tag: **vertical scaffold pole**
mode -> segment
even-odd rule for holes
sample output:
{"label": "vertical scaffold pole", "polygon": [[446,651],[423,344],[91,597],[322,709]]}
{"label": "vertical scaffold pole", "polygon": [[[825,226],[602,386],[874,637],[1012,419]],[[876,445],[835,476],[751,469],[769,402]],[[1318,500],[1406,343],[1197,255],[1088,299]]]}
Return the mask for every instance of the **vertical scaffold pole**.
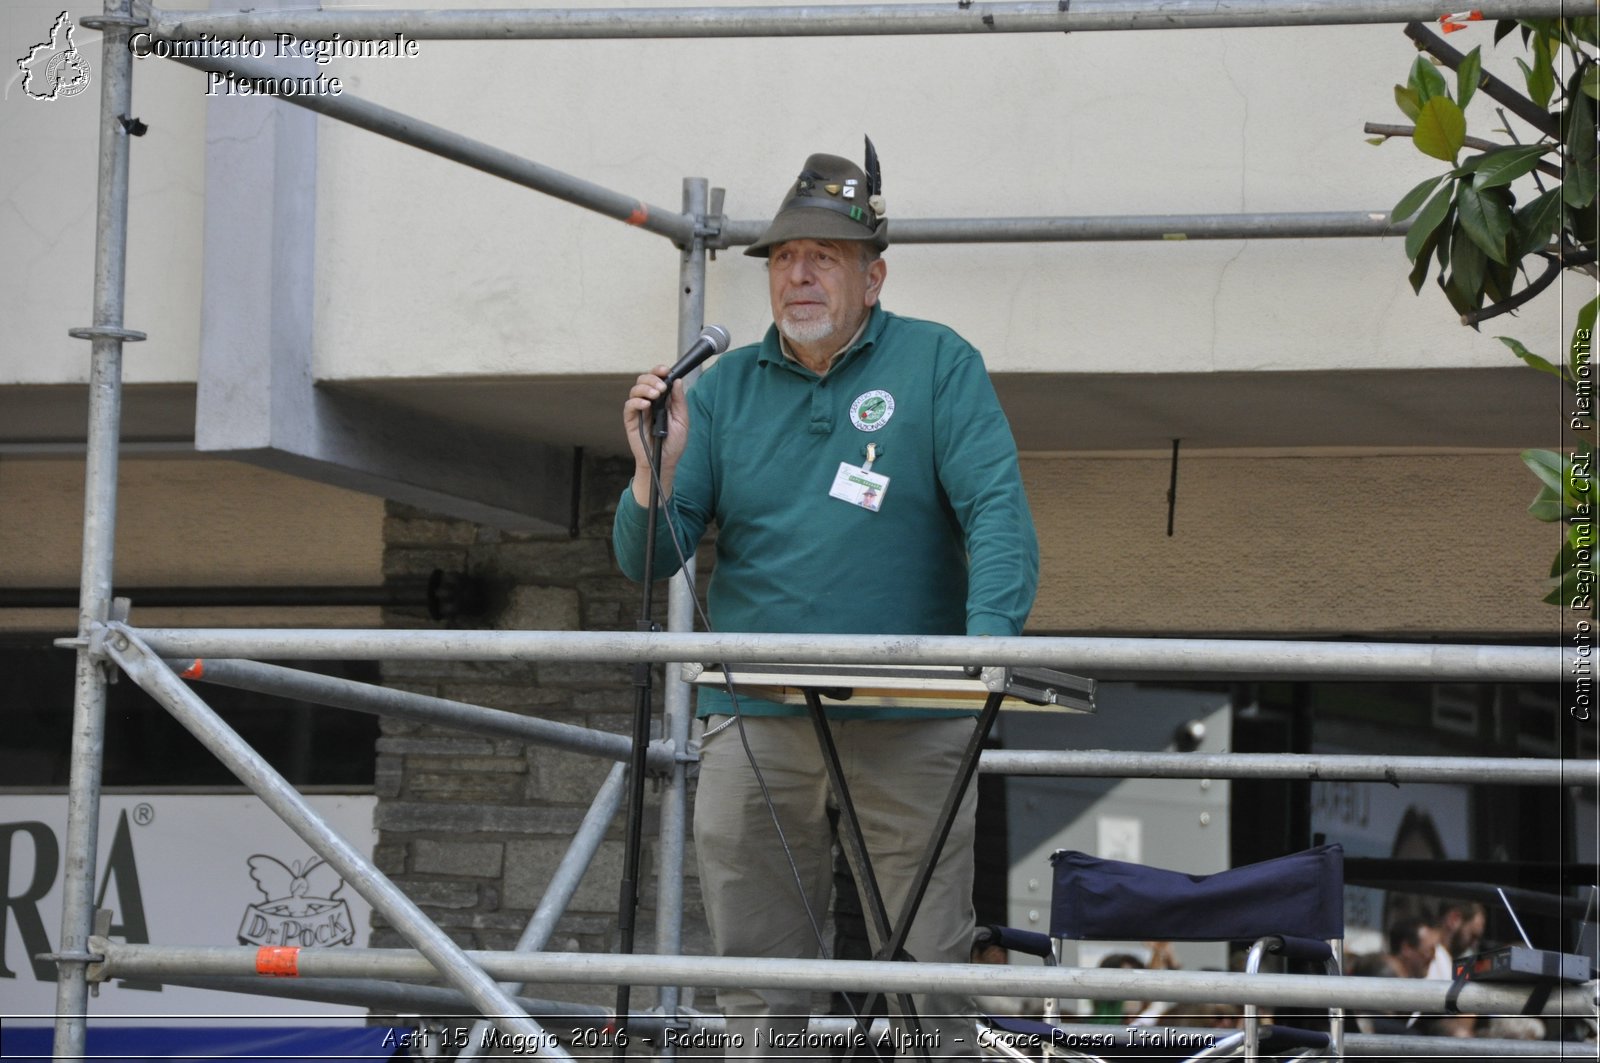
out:
{"label": "vertical scaffold pole", "polygon": [[93,325],[70,331],[71,336],[92,341],[77,656],[64,862],[62,924],[56,959],[58,970],[54,1047],[56,1059],[84,1056],[87,1033],[87,983],[88,943],[92,928],[103,754],[107,672],[91,639],[110,614],[113,576],[123,341],[145,338],[123,328],[131,107],[132,56],[127,43],[133,24],[129,0],[106,0],[103,19],[83,19],[84,26],[102,30],[100,115]]}
{"label": "vertical scaffold pole", "polygon": [[[682,954],[683,900],[683,870],[688,829],[687,774],[686,754],[692,720],[689,686],[670,669],[664,679],[664,734],[677,758],[660,799],[660,857],[657,878],[656,952],[662,956]],[[694,221],[695,235],[682,248],[680,258],[679,311],[679,350],[686,350],[698,337],[704,324],[706,265],[705,226],[708,210],[708,181],[704,178],[685,178],[683,186],[683,212]],[[668,631],[694,631],[694,559],[690,557],[680,575],[671,581],[668,600]],[[680,1005],[680,987],[663,985],[658,997],[666,1028],[671,1029]],[[665,1059],[676,1055],[671,1045],[664,1043],[658,1051]]]}

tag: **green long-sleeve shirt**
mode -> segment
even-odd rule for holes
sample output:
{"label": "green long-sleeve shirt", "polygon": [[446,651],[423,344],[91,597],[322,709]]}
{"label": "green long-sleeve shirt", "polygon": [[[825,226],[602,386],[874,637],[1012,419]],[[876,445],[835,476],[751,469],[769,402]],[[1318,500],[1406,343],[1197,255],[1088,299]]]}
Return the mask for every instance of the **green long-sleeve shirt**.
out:
{"label": "green long-sleeve shirt", "polygon": [[[741,632],[1014,635],[1020,633],[1037,589],[1038,545],[1018,470],[1016,447],[979,353],[950,329],[875,308],[859,340],[822,377],[783,357],[774,327],[760,343],[726,353],[689,390],[690,430],[669,501],[683,556],[689,556],[710,522],[717,523],[717,561],[708,590],[709,620],[716,631]],[[877,446],[872,472],[890,478],[876,513],[829,495],[841,462],[863,466],[869,443]],[[641,580],[647,512],[624,490],[614,524],[614,546],[624,573]],[[656,579],[673,574],[680,566],[665,518],[658,526]],[[724,692],[701,691],[700,715],[730,711]],[[741,710],[749,715],[793,711],[741,696]]]}

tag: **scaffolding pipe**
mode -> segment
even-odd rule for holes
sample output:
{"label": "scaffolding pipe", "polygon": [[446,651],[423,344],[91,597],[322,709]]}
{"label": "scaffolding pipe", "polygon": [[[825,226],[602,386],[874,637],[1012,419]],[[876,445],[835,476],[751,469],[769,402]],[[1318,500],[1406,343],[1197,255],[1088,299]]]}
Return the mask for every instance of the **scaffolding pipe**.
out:
{"label": "scaffolding pipe", "polygon": [[[119,596],[129,598],[140,608],[266,608],[367,606],[436,609],[440,603],[437,597],[429,593],[427,579],[394,582],[379,586],[290,586],[118,587]],[[71,607],[78,599],[79,589],[66,587],[17,587],[0,589],[0,609],[50,609]]]}
{"label": "scaffolding pipe", "polygon": [[1009,637],[713,633],[557,632],[333,629],[314,631],[263,629],[126,628],[168,658],[261,656],[288,659],[385,659],[670,662],[854,663],[1028,665],[1049,664],[1105,680],[1189,678],[1193,680],[1559,682],[1579,660],[1576,650],[1560,647],[1161,638]]}
{"label": "scaffolding pipe", "polygon": [[[1098,750],[985,750],[978,770],[990,775],[1136,778],[1308,779],[1317,781],[1446,782],[1480,784],[1489,779],[1504,785],[1596,785],[1600,765],[1585,760],[1525,758],[1134,752]],[[632,743],[627,737],[434,697],[259,662],[223,659],[167,661],[183,678],[336,707],[539,744],[578,753],[625,761]],[[687,770],[687,714],[683,738],[652,743],[648,761],[653,772]],[[670,789],[663,801],[663,816],[669,815]],[[658,952],[677,954],[658,943]]]}
{"label": "scaffolding pipe", "polygon": [[[1393,222],[1388,211],[1363,211],[1168,215],[1107,215],[1103,216],[919,219],[889,219],[890,240],[896,246],[912,244],[1283,239],[1400,237],[1409,229],[1410,221]],[[754,243],[769,223],[761,221],[725,220],[714,243],[718,250]]]}
{"label": "scaffolding pipe", "polygon": [[[1542,987],[1468,981],[1456,995],[1447,980],[1234,973],[1229,972],[859,961],[813,959],[553,953],[468,952],[467,957],[497,978],[535,983],[739,986],[800,990],[930,992],[1023,997],[1168,1000],[1177,1003],[1254,1003],[1284,1007],[1342,1007],[1353,1010],[1445,1013],[1453,1007],[1470,1014],[1521,1013],[1533,997],[1543,996]],[[256,949],[247,947],[130,945],[96,936],[91,947],[105,959],[89,971],[96,980],[160,977],[180,972],[187,976],[247,977],[256,973]],[[433,972],[430,960],[413,950],[343,949],[300,949],[298,963],[303,976],[324,978],[426,979]],[[1574,1017],[1595,1015],[1597,982],[1553,987],[1537,1013]]]}
{"label": "scaffolding pipe", "polygon": [[[675,956],[682,954],[685,856],[689,831],[688,775],[691,762],[689,742],[693,716],[689,687],[676,668],[666,668],[663,683],[663,735],[676,760],[659,797],[659,839],[656,902],[656,953]],[[677,351],[685,351],[697,340],[704,326],[707,262],[706,223],[711,213],[709,182],[704,178],[686,178],[683,183],[682,212],[696,222],[696,237],[680,250],[678,329]],[[675,632],[692,632],[695,628],[695,560],[691,555],[668,585],[667,630]],[[682,994],[678,986],[661,986],[657,997],[663,1019],[669,1026],[677,1022]],[[659,1054],[669,1060],[677,1055],[675,1046],[663,1045]],[[686,379],[685,388],[693,387],[701,372],[696,368]]]}
{"label": "scaffolding pipe", "polygon": [[1557,1059],[1595,1059],[1595,1045],[1591,1042],[1564,1041],[1518,1040],[1498,1038],[1464,1038],[1424,1036],[1345,1034],[1346,1056],[1377,1057],[1395,1060],[1418,1057],[1441,1057],[1453,1059],[1482,1055],[1503,1058]]}
{"label": "scaffolding pipe", "polygon": [[1015,776],[1200,779],[1304,779],[1314,781],[1373,781],[1393,784],[1433,782],[1509,785],[1594,786],[1600,783],[1600,764],[1574,759],[1286,754],[1226,754],[1076,750],[1070,751],[986,750],[981,757],[979,770],[987,774]]}
{"label": "scaffolding pipe", "polygon": [[[480,171],[681,243],[693,237],[693,223],[683,215],[638,200],[438,126],[348,94],[299,93],[279,95],[279,99]],[[176,62],[196,69],[249,81],[272,81],[296,76],[282,67],[245,58],[222,60],[204,56],[174,58]]]}
{"label": "scaffolding pipe", "polygon": [[[194,978],[175,976],[162,979],[163,984],[258,996],[360,1006],[402,1018],[424,1014],[439,1020],[461,1015],[467,1004],[461,994],[449,989],[407,983],[328,979]],[[1396,1059],[1419,1056],[1444,1056],[1455,1058],[1480,1055],[1542,1059],[1595,1059],[1594,1045],[1585,1042],[1512,1040],[1484,1038],[1460,1039],[1423,1036],[1346,1033],[1345,1055]],[[532,1015],[560,1028],[599,1029],[611,1021],[611,1010],[592,1005],[518,997],[516,1001]],[[810,1036],[841,1041],[858,1029],[855,1019],[814,1015],[807,1026]],[[684,1016],[676,1031],[722,1036],[726,1028],[722,1015],[694,1013]],[[627,1027],[645,1037],[662,1038],[667,1022],[660,1013],[633,1012]],[[1113,1027],[1063,1023],[1057,1027],[1087,1044],[1092,1036],[1104,1037]],[[875,1042],[887,1033],[887,1023],[881,1018],[874,1021],[871,1035]],[[1159,1027],[1198,1033],[1218,1033],[1214,1028]]]}
{"label": "scaffolding pipe", "polygon": [[128,0],[105,0],[104,17],[94,21],[103,34],[92,327],[71,330],[70,335],[91,341],[87,438],[76,670],[64,852],[61,926],[56,955],[57,981],[53,1043],[58,1059],[83,1055],[86,1039],[88,941],[92,932],[108,672],[94,645],[93,632],[110,617],[112,605],[120,425],[122,409],[122,348],[125,340],[142,340],[144,335],[124,329],[124,311],[128,210],[129,136],[124,122],[132,112],[132,58],[126,46],[131,20]]}
{"label": "scaffolding pipe", "polygon": [[[611,760],[627,761],[633,742],[625,736],[427,695],[249,660],[185,658],[165,662],[183,678],[333,707],[520,741]],[[666,772],[673,764],[673,753],[665,744],[653,743],[647,757],[651,772]]]}
{"label": "scaffolding pipe", "polygon": [[[424,1014],[431,1018],[476,1017],[470,1001],[458,991],[444,987],[392,981],[310,978],[206,978],[175,974],[161,979],[162,984],[230,993],[360,1007],[376,1013],[402,1018]],[[531,1018],[554,1019],[598,1029],[612,1023],[613,1010],[595,1005],[516,996],[514,1000]]]}
{"label": "scaffolding pipe", "polygon": [[[151,18],[159,35],[174,38],[213,37],[270,40],[285,32],[303,39],[380,38],[400,34],[417,39],[578,39],[823,36],[1022,33],[1340,25],[1432,21],[1444,13],[1439,4],[1416,0],[1108,0],[1037,0],[1005,3],[910,3],[824,6],[446,10],[261,11],[218,15],[154,9]],[[1480,9],[1488,19],[1558,17],[1567,13],[1561,0],[1485,0]]]}
{"label": "scaffolding pipe", "polygon": [[[549,1037],[461,949],[359,851],[330,827],[293,787],[206,705],[168,666],[127,630],[114,630],[105,643],[106,651],[137,685],[156,700],[261,799],[263,803],[395,926],[437,974],[461,990],[485,1016],[493,1016],[498,1029],[520,1045],[533,1046],[555,1058],[571,1058],[561,1049],[548,1047]],[[279,974],[281,965],[294,972],[294,960],[303,950],[293,949],[270,959]],[[263,950],[248,949],[258,960]]]}
{"label": "scaffolding pipe", "polygon": [[[540,901],[516,946],[516,951],[526,953],[543,951],[589,867],[622,801],[628,765],[619,763],[613,765],[553,874]],[[476,1059],[493,1042],[485,1037],[490,1023],[480,1017],[472,1026],[458,1059]],[[521,994],[525,988],[521,983],[509,982],[500,986],[514,996]]]}
{"label": "scaffolding pipe", "polygon": [[[328,979],[196,978],[173,976],[160,980],[165,984],[258,996],[364,1006],[403,1018],[412,1013],[444,1019],[462,1014],[467,1002],[459,993],[445,988],[393,982]],[[1345,1055],[1396,1059],[1419,1056],[1444,1056],[1455,1058],[1480,1055],[1545,1059],[1595,1059],[1592,1042],[1511,1040],[1484,1038],[1459,1039],[1425,1036],[1346,1033]],[[537,1018],[560,1021],[562,1026],[585,1029],[601,1027],[611,1020],[611,1011],[596,1006],[519,997],[516,1001]],[[855,1019],[813,1015],[807,1029],[812,1037],[843,1040],[858,1028]],[[726,1028],[722,1015],[693,1013],[684,1017],[677,1030],[721,1036]],[[662,1014],[635,1011],[627,1027],[646,1037],[661,1037],[667,1024]],[[1062,1023],[1057,1027],[1085,1044],[1115,1029],[1102,1025]],[[887,1023],[881,1018],[874,1021],[872,1037],[877,1041],[887,1032]],[[1149,1030],[1177,1028],[1186,1032],[1218,1033],[1213,1029],[1166,1026]]]}

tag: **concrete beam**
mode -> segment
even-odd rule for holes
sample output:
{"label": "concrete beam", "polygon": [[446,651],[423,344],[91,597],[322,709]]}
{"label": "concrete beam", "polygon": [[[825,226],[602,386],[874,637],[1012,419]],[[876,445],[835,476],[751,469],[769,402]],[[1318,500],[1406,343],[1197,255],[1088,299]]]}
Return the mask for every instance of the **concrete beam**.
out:
{"label": "concrete beam", "polygon": [[569,531],[575,462],[573,451],[409,406],[394,405],[319,384],[315,377],[317,116],[266,97],[217,97],[208,103],[201,343],[195,430],[196,449],[512,530]]}

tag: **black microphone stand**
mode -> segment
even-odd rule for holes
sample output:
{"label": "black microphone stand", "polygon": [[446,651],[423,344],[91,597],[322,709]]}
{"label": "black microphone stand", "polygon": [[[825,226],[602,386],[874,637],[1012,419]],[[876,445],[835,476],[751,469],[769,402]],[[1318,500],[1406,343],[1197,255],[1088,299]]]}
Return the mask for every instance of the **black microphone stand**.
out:
{"label": "black microphone stand", "polygon": [[[618,917],[619,954],[631,955],[634,948],[634,921],[638,903],[638,880],[641,849],[646,765],[652,723],[653,669],[649,662],[637,662],[634,667],[635,712],[629,776],[624,865],[621,884]],[[635,631],[654,632],[661,630],[653,617],[657,524],[662,504],[661,489],[661,469],[663,445],[667,435],[671,386],[653,405],[650,456],[651,476],[644,555],[644,575],[641,608]],[[631,985],[618,983],[613,1059],[625,1059],[627,1054]]]}

